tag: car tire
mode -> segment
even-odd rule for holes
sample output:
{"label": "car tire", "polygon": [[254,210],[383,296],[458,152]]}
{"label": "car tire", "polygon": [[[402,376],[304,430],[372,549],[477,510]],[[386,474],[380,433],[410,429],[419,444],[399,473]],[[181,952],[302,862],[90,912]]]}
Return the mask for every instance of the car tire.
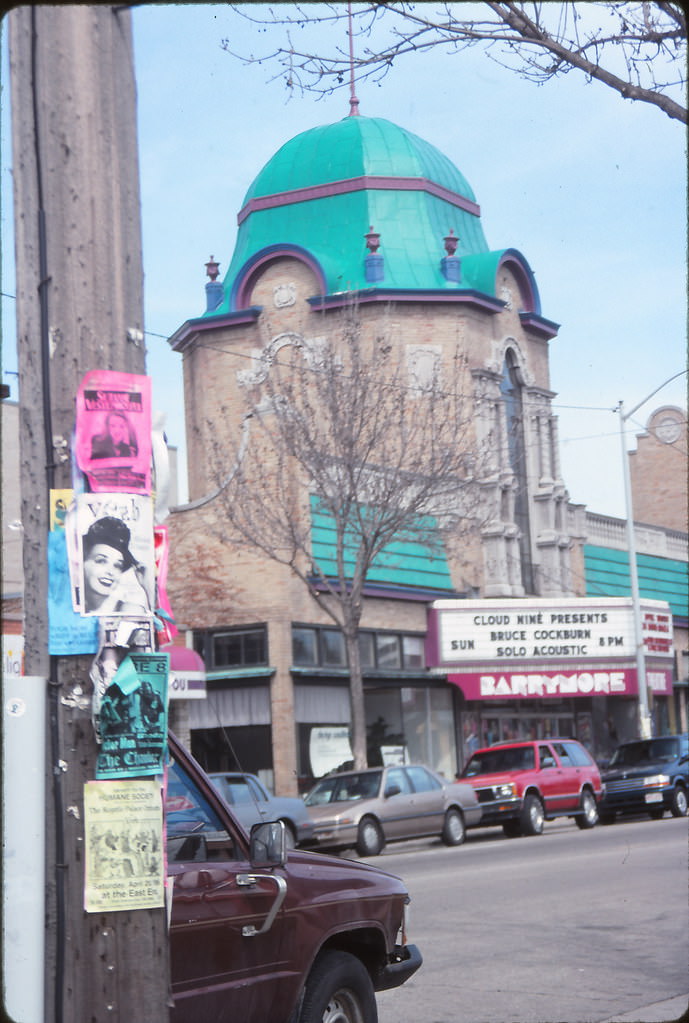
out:
{"label": "car tire", "polygon": [[316,961],[307,980],[298,1023],[377,1023],[378,1017],[374,991],[370,976],[361,961],[347,952],[329,951],[320,956]]}
{"label": "car tire", "polygon": [[461,845],[464,841],[466,836],[466,832],[464,820],[462,813],[456,808],[451,808],[446,811],[441,836],[443,843],[449,846],[456,846]]}
{"label": "car tire", "polygon": [[544,814],[543,805],[539,797],[532,793],[528,793],[525,797],[521,813],[520,821],[522,834],[531,836],[543,833],[544,823]]}
{"label": "car tire", "polygon": [[366,816],[360,822],[358,828],[358,835],[356,845],[356,850],[359,856],[365,857],[376,856],[380,853],[384,845],[384,838],[379,824],[372,816]]}
{"label": "car tire", "polygon": [[511,819],[504,822],[502,828],[504,835],[509,838],[521,837],[522,834],[520,821],[515,819]]}
{"label": "car tire", "polygon": [[677,817],[682,817],[687,816],[688,808],[686,791],[683,786],[677,785],[673,791],[670,806],[672,816]]}
{"label": "car tire", "polygon": [[588,788],[581,793],[580,812],[575,818],[576,824],[580,829],[589,829],[594,827],[597,823],[599,818],[597,805],[594,795]]}
{"label": "car tire", "polygon": [[297,843],[295,829],[289,821],[282,819],[285,827],[285,844],[287,850],[292,850],[296,848]]}

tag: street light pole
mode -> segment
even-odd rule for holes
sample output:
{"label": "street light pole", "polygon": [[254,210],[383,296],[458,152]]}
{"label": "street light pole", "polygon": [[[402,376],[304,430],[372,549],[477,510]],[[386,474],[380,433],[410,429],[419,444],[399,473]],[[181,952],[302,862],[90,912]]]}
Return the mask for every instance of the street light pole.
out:
{"label": "street light pole", "polygon": [[635,639],[638,696],[639,732],[641,738],[650,738],[652,733],[652,724],[649,710],[645,660],[645,652],[641,616],[637,561],[632,501],[630,471],[624,429],[626,421],[631,413],[624,414],[624,402],[620,401],[617,408],[620,416],[620,434],[621,438],[624,482],[627,538]]}
{"label": "street light pole", "polygon": [[625,498],[626,523],[632,603],[633,607],[634,628],[637,674],[639,719],[639,733],[641,738],[650,738],[652,734],[652,721],[649,709],[644,642],[641,615],[636,546],[634,526],[632,494],[629,461],[624,429],[627,420],[652,397],[668,384],[688,371],[684,370],[675,374],[656,388],[628,412],[624,413],[624,403],[620,401],[615,411],[619,412]]}

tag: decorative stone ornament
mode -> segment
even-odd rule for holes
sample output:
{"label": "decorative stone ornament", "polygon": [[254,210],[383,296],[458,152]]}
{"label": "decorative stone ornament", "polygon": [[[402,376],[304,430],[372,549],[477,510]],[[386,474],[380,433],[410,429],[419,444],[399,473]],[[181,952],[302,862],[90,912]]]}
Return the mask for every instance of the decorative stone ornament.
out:
{"label": "decorative stone ornament", "polygon": [[382,255],[377,253],[380,243],[380,234],[374,231],[373,225],[370,225],[368,233],[364,236],[369,253],[365,258],[365,278],[368,283],[376,283],[384,279],[384,260]]}
{"label": "decorative stone ornament", "polygon": [[367,234],[364,236],[366,240],[366,245],[371,254],[375,254],[380,246],[380,234],[374,231],[373,225],[371,225]]}
{"label": "decorative stone ornament", "polygon": [[277,284],[273,291],[273,300],[275,308],[285,308],[294,305],[296,301],[296,286],[293,282]]}
{"label": "decorative stone ornament", "polygon": [[223,287],[222,282],[218,281],[219,271],[219,263],[215,261],[212,254],[209,261],[205,265],[207,275],[209,279],[205,286],[206,294],[206,311],[211,312],[218,308],[222,301],[223,297]]}
{"label": "decorative stone ornament", "polygon": [[455,255],[459,239],[454,233],[454,231],[451,227],[448,234],[443,240],[446,253],[449,258]]}
{"label": "decorative stone ornament", "polygon": [[678,440],[681,434],[683,425],[681,417],[666,410],[654,425],[654,430],[656,438],[664,444],[673,444]]}

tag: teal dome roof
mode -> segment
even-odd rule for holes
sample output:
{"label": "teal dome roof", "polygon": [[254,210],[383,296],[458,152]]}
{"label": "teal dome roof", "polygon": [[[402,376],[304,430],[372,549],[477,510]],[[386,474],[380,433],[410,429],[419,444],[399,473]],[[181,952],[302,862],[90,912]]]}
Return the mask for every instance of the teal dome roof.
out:
{"label": "teal dome roof", "polygon": [[452,162],[431,144],[385,119],[350,116],[336,123],[307,130],[284,144],[260,172],[249,189],[244,201],[245,206],[252,198],[367,175],[424,178],[475,201],[475,197],[467,181]]}
{"label": "teal dome roof", "polygon": [[[222,286],[222,299],[205,316],[232,313],[248,306],[253,268],[276,255],[292,253],[313,267],[323,297],[372,288],[372,281],[387,291],[478,290],[495,302],[493,273],[502,255],[488,250],[474,193],[457,167],[433,145],[385,119],[351,115],[335,123],[310,129],[287,141],[264,166],[247,191],[239,219],[236,246]],[[456,254],[461,263],[461,280],[453,280],[443,271],[444,239],[451,232],[458,240]],[[382,257],[383,277],[374,279],[365,236],[371,227],[381,237],[377,256]]]}

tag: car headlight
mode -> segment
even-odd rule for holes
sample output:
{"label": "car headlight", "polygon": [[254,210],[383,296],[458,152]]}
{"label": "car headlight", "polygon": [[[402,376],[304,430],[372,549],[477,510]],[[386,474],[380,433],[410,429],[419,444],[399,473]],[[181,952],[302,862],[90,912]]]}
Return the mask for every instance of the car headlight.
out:
{"label": "car headlight", "polygon": [[644,786],[664,786],[670,784],[670,776],[663,774],[659,774],[647,777],[643,781]]}
{"label": "car headlight", "polygon": [[410,927],[411,916],[410,897],[406,898],[404,908],[402,925],[401,944],[405,945],[407,942],[407,937]]}
{"label": "car headlight", "polygon": [[516,795],[516,786],[512,783],[506,783],[495,786],[494,790],[496,798],[510,798]]}

